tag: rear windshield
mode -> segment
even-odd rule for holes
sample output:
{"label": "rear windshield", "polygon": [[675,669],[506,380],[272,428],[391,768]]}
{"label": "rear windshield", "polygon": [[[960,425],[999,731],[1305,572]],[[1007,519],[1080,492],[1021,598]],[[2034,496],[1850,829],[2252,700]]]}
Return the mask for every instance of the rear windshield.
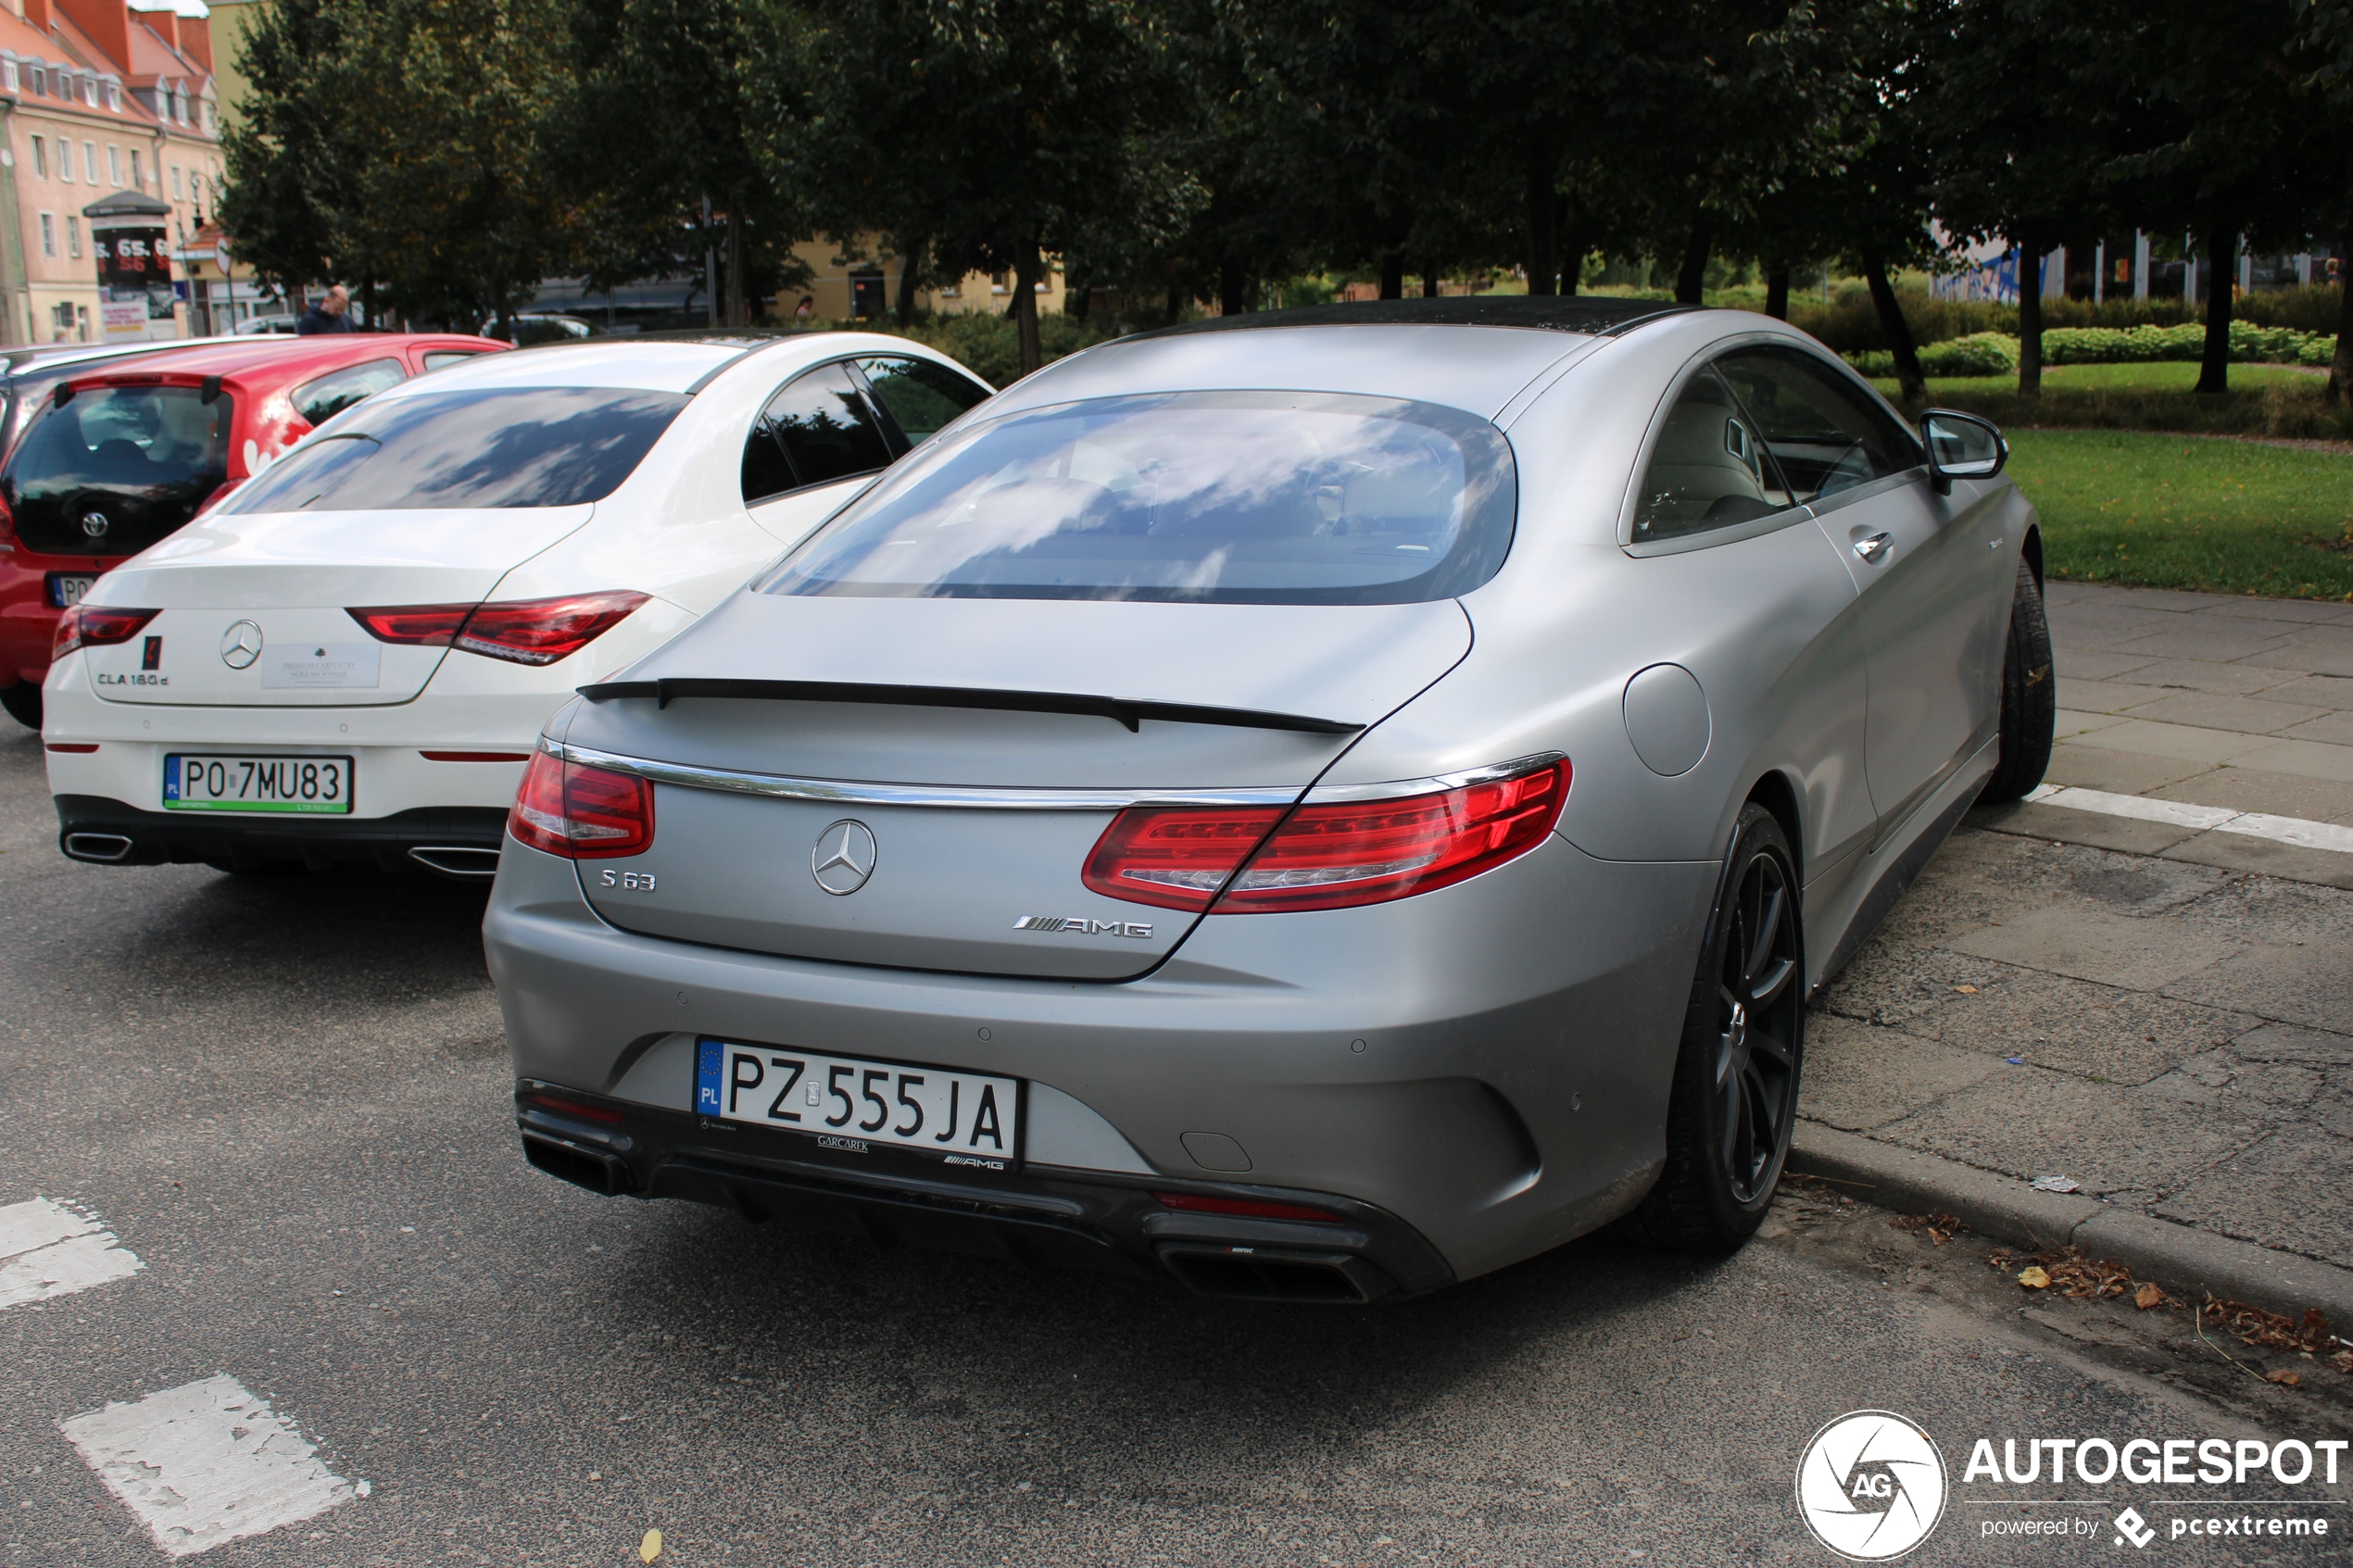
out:
{"label": "rear windshield", "polygon": [[[183,522],[226,478],[232,399],[217,395],[208,403],[196,387],[143,385],[88,388],[61,407],[44,399],[8,461],[1,489],[20,530],[39,537],[73,524],[94,543],[82,547],[139,548]],[[110,520],[107,526],[89,521],[92,515]]]}
{"label": "rear windshield", "polygon": [[1325,604],[1414,602],[1456,596],[1492,576],[1510,545],[1516,483],[1509,446],[1493,424],[1461,411],[1399,400],[1285,393],[1202,393],[1094,400],[1027,412],[945,435],[917,454],[760,584],[775,595],[1122,599],[1220,603]]}
{"label": "rear windshield", "polygon": [[604,388],[490,388],[363,403],[233,495],[221,512],[547,508],[602,500],[624,481],[688,401],[685,395]]}

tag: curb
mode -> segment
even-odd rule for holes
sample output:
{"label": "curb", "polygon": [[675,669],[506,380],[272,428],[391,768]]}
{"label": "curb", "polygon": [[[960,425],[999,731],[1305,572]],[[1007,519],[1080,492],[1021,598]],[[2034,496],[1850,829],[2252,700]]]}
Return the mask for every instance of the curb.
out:
{"label": "curb", "polygon": [[2339,1332],[2353,1327],[2353,1271],[2072,1196],[2034,1192],[2020,1180],[1994,1174],[1937,1156],[1894,1148],[1864,1137],[1800,1120],[1787,1169],[1855,1187],[1858,1198],[1901,1212],[1951,1213],[1979,1234],[1999,1241],[2039,1248],[2075,1245],[2095,1259],[2111,1259],[2178,1292],[2202,1290],[2296,1319],[2316,1306]]}

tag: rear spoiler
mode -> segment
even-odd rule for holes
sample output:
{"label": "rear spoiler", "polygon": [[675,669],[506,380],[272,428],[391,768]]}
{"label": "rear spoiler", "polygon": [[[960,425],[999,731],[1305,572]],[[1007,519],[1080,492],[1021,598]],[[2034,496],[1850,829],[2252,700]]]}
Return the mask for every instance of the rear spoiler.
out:
{"label": "rear spoiler", "polygon": [[603,682],[576,688],[589,702],[652,698],[660,708],[682,697],[856,703],[1074,714],[1112,719],[1135,734],[1145,720],[1339,735],[1359,733],[1365,725],[1318,718],[1249,709],[1075,694],[879,684],[704,678],[666,678],[652,680]]}

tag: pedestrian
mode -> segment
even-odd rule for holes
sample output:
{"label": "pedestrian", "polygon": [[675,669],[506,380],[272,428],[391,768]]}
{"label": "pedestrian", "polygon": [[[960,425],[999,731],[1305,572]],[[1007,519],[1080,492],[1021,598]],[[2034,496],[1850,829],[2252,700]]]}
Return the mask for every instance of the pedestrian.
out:
{"label": "pedestrian", "polygon": [[296,335],[311,335],[353,332],[356,328],[349,315],[349,290],[338,283],[330,287],[322,298],[305,311],[296,323]]}
{"label": "pedestrian", "polygon": [[797,325],[807,325],[813,317],[814,309],[813,296],[804,295],[794,309],[794,320]]}

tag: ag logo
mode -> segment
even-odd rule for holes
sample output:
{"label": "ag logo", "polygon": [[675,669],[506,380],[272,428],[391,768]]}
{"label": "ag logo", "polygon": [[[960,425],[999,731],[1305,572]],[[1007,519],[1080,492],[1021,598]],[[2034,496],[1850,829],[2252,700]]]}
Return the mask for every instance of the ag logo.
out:
{"label": "ag logo", "polygon": [[1801,1513],[1815,1537],[1831,1550],[1853,1561],[1874,1562],[1901,1557],[1925,1539],[1937,1524],[1946,1499],[1946,1474],[1940,1453],[1924,1430],[1905,1417],[1885,1411],[1861,1411],[1840,1417],[1818,1431],[1806,1449],[1796,1475],[1796,1496]]}

